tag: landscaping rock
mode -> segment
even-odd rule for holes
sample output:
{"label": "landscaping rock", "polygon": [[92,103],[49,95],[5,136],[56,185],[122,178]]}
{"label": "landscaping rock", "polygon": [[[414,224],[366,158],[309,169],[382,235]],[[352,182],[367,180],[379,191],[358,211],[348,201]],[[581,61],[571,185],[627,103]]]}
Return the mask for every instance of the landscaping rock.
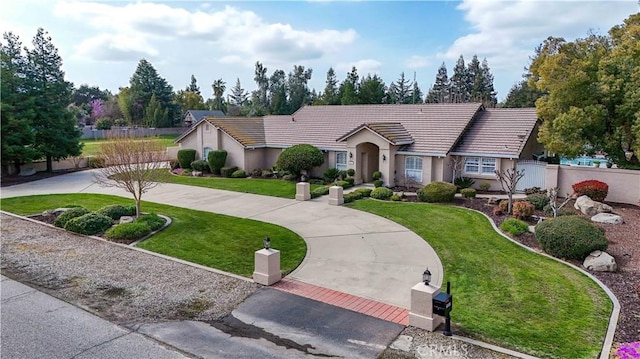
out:
{"label": "landscaping rock", "polygon": [[489,197],[488,202],[487,200],[487,204],[494,205],[498,204],[499,201],[497,197]]}
{"label": "landscaping rock", "polygon": [[42,214],[42,216],[46,218],[51,217],[56,217],[60,215],[62,213],[70,209],[71,208],[56,208],[58,209],[50,210],[45,210]]}
{"label": "landscaping rock", "polygon": [[583,262],[583,267],[589,270],[600,272],[615,272],[617,269],[617,264],[614,257],[607,253],[597,250],[591,253]]}
{"label": "landscaping rock", "polygon": [[119,224],[130,223],[132,223],[134,221],[134,217],[132,216],[121,216],[119,220]]}
{"label": "landscaping rock", "polygon": [[20,170],[19,176],[21,176],[23,177],[35,175],[36,174],[36,170],[33,168],[24,168]]}
{"label": "landscaping rock", "polygon": [[624,223],[624,222],[621,216],[609,213],[599,213],[591,217],[591,221],[593,222],[609,224],[620,224]]}
{"label": "landscaping rock", "polygon": [[199,171],[195,171],[195,170],[191,172],[192,176],[197,177],[202,176],[203,174],[203,172]]}
{"label": "landscaping rock", "polygon": [[595,215],[599,213],[608,213],[612,212],[612,207],[608,205],[604,204],[600,202],[594,201],[586,195],[584,195],[577,198],[574,205],[575,209],[580,210],[583,214],[591,216]]}

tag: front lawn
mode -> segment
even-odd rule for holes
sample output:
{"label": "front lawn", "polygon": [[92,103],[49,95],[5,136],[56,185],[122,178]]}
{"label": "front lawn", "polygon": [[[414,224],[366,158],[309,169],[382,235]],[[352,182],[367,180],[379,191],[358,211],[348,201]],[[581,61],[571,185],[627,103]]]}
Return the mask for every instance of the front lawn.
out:
{"label": "front lawn", "polygon": [[[102,139],[81,139],[80,142],[84,144],[81,156],[94,156],[98,154],[100,150],[100,145],[109,139]],[[166,147],[175,146],[174,141],[179,135],[158,135],[160,136],[146,137],[141,137],[140,140],[149,140],[160,143],[163,147],[164,150]]]}
{"label": "front lawn", "polygon": [[[138,245],[138,247],[214,268],[248,277],[252,275],[254,268],[254,252],[262,247],[264,236],[270,236],[274,248],[281,250],[281,270],[285,273],[289,273],[301,263],[306,253],[306,244],[302,238],[290,230],[276,225],[258,221],[142,201],[142,211],[168,215],[172,220],[172,225]],[[2,199],[1,204],[2,210],[23,215],[36,214],[50,209],[73,205],[79,205],[91,210],[96,210],[106,205],[115,204],[132,204],[133,200],[121,197],[95,194],[60,194],[31,196]]]}
{"label": "front lawn", "polygon": [[[164,182],[224,190],[262,195],[292,199],[295,198],[296,190],[296,183],[279,179],[232,178],[210,177],[197,177],[172,175],[170,176],[165,176],[159,181]],[[320,186],[314,185],[310,185],[311,190]]]}
{"label": "front lawn", "polygon": [[581,273],[563,264],[523,249],[495,232],[486,218],[478,213],[452,206],[361,200],[348,205],[353,208],[376,214],[402,224],[424,238],[436,251],[443,263],[445,274],[444,283],[450,280],[454,299],[452,321],[461,333],[536,356],[558,358],[597,358],[602,346],[612,308],[611,302],[601,288]]}

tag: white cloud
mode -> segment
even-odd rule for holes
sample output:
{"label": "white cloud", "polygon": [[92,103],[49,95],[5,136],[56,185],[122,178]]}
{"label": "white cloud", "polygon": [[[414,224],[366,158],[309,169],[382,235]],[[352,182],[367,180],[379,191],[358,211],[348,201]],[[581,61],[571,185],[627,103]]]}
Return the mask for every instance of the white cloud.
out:
{"label": "white cloud", "polygon": [[[137,43],[142,46],[137,52],[158,55],[156,48],[166,51],[186,43],[194,44],[194,52],[201,52],[203,48],[208,48],[211,59],[219,59],[224,63],[231,61],[239,61],[246,66],[251,66],[257,58],[264,62],[281,63],[318,59],[338,51],[354,42],[357,36],[354,30],[331,30],[307,31],[293,28],[290,24],[267,23],[252,11],[242,11],[230,6],[220,10],[207,12],[202,8],[193,11],[156,3],[133,3],[122,6],[110,3],[94,3],[82,2],[60,2],[55,8],[55,15],[88,24],[100,33],[97,38],[110,45],[98,52],[93,58],[115,58],[125,50],[129,52],[137,50],[128,45]],[[86,39],[78,48],[84,55],[91,55],[92,46],[86,43],[95,39]],[[120,46],[111,40],[129,38],[136,39]],[[115,54],[108,54],[111,49]]]}
{"label": "white cloud", "polygon": [[353,66],[355,66],[357,70],[360,77],[365,76],[368,74],[379,74],[382,66],[382,63],[374,59],[362,59],[357,61],[351,62],[346,62],[340,63],[336,65],[336,71],[338,74],[350,72]]}
{"label": "white cloud", "polygon": [[414,69],[423,68],[431,65],[431,61],[429,57],[425,56],[422,56],[414,55],[405,61],[405,66],[411,69]]}
{"label": "white cloud", "polygon": [[101,34],[97,36],[89,38],[81,42],[76,48],[76,57],[98,61],[121,62],[126,62],[137,61],[142,58],[154,58],[159,54],[158,50],[151,46],[147,40],[143,37]]}

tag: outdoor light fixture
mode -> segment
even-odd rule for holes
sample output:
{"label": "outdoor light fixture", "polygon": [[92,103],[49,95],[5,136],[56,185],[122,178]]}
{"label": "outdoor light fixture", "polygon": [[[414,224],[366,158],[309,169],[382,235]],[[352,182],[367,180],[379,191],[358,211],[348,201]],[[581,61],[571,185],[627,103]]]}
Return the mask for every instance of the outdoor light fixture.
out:
{"label": "outdoor light fixture", "polygon": [[353,157],[353,155],[350,151],[349,153],[349,158],[352,159]]}
{"label": "outdoor light fixture", "polygon": [[386,161],[386,155],[383,154],[382,156],[382,160],[385,161]]}
{"label": "outdoor light fixture", "polygon": [[431,273],[428,268],[423,272],[423,281],[425,285],[429,285],[429,284],[431,280]]}
{"label": "outdoor light fixture", "polygon": [[264,240],[264,249],[270,249],[270,243],[271,241],[269,237],[267,235]]}

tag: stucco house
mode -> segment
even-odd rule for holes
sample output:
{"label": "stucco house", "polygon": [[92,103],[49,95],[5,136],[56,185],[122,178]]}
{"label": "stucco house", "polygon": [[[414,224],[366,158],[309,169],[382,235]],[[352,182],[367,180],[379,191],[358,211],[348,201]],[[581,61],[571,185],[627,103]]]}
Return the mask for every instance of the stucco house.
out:
{"label": "stucco house", "polygon": [[487,180],[495,190],[500,188],[493,171],[514,167],[518,159],[531,159],[533,154],[544,149],[536,140],[539,122],[534,108],[520,109],[488,109],[477,103],[457,104],[314,106],[305,106],[292,115],[255,118],[216,118],[208,117],[194,125],[176,140],[180,147],[194,149],[203,160],[211,150],[223,149],[228,152],[227,166],[236,166],[249,172],[255,169],[271,168],[284,148],[303,143],[314,145],[325,153],[325,164],[311,172],[311,176],[320,176],[327,168],[356,169],[356,183],[369,182],[374,171],[381,171],[385,184],[390,186],[399,185],[419,186],[434,181],[450,181],[455,177],[464,176],[476,179],[476,185]]}

